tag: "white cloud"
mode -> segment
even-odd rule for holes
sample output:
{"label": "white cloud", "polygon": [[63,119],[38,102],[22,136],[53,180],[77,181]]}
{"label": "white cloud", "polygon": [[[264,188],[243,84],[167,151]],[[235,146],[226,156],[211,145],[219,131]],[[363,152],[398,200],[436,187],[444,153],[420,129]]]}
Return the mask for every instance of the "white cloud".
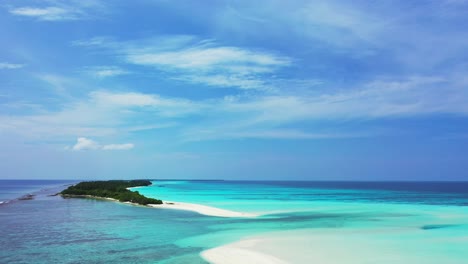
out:
{"label": "white cloud", "polygon": [[0,132],[15,134],[32,139],[46,139],[56,141],[62,141],[77,135],[86,135],[96,137],[105,137],[122,133],[137,133],[150,130],[153,132],[178,125],[177,119],[202,111],[205,105],[185,99],[162,97],[158,95],[132,92],[93,91],[87,97],[66,101],[56,110],[49,110],[45,107],[37,106],[33,114],[17,115],[10,115],[3,111],[0,115]]}
{"label": "white cloud", "polygon": [[175,80],[180,80],[194,83],[198,83],[207,85],[215,87],[237,87],[241,89],[252,89],[265,90],[270,89],[274,86],[269,86],[262,80],[251,76],[239,75],[229,75],[216,74],[212,75],[187,75],[171,78]]}
{"label": "white cloud", "polygon": [[105,91],[95,91],[90,93],[90,100],[98,106],[101,106],[107,108],[120,108],[143,107],[150,108],[153,112],[163,116],[170,116],[175,117],[191,113],[198,112],[205,105],[188,100],[180,98],[161,97],[161,96],[154,94],[149,94],[133,92],[126,92],[116,93]]}
{"label": "white cloud", "polygon": [[165,101],[154,95],[133,92],[123,93],[114,93],[103,91],[96,91],[89,94],[92,100],[101,105],[112,106],[129,106],[127,107],[136,106],[142,107],[145,106],[152,106],[157,105]]}
{"label": "white cloud", "polygon": [[91,18],[95,15],[92,14],[99,12],[100,16],[106,12],[106,6],[99,0],[67,0],[69,1],[55,2],[53,6],[26,6],[13,8],[9,10],[10,14],[27,17],[34,18],[38,20],[45,21],[58,21],[75,20]]}
{"label": "white cloud", "polygon": [[134,144],[130,143],[120,144],[113,144],[101,145],[97,143],[97,142],[87,138],[83,137],[79,137],[78,139],[77,137],[77,142],[73,147],[72,145],[71,150],[77,151],[84,150],[128,150],[134,148]]}
{"label": "white cloud", "polygon": [[90,74],[96,77],[101,78],[111,77],[116,76],[129,74],[130,72],[115,66],[97,66],[95,67],[88,67],[85,71]]}
{"label": "white cloud", "polygon": [[[415,6],[409,1],[381,1],[377,4],[370,1],[353,2],[334,0],[314,0],[312,1],[272,1],[267,5],[257,1],[233,3],[219,10],[212,23],[215,28],[224,34],[256,39],[258,32],[262,31],[262,39],[269,39],[273,41],[284,41],[284,35],[277,32],[288,32],[288,42],[300,48],[322,56],[333,55],[345,56],[346,59],[366,58],[370,61],[379,60],[375,65],[383,61],[412,73],[440,72],[445,69],[454,70],[449,65],[453,65],[460,61],[466,61],[465,55],[468,42],[468,33],[462,25],[466,24],[466,0],[424,1]],[[238,14],[247,17],[253,17],[257,21],[269,21],[267,22],[254,22],[250,20],[240,19]],[[332,72],[339,62],[333,63],[329,67]],[[323,62],[313,61],[312,57],[312,63]]]}
{"label": "white cloud", "polygon": [[361,88],[339,90],[332,93],[289,95],[275,95],[259,96],[244,100],[229,100],[222,105],[227,112],[242,113],[248,113],[256,117],[257,122],[291,122],[301,120],[314,119],[373,118],[393,116],[409,116],[439,113],[459,113],[468,114],[468,106],[462,102],[468,98],[465,89],[456,87],[450,88],[450,80],[438,77],[424,77],[417,76],[399,80],[378,80],[367,83]]}
{"label": "white cloud", "polygon": [[[268,5],[255,1],[244,1],[233,3],[219,9],[211,24],[218,30],[222,30],[225,35],[230,34],[247,38],[251,37],[255,39],[261,30],[264,39],[268,37],[272,41],[283,41],[286,37],[293,46],[302,43],[307,45],[306,50],[311,51],[320,46],[326,46],[327,52],[350,51],[354,54],[363,53],[367,46],[363,44],[373,43],[379,40],[378,38],[389,22],[395,20],[396,15],[389,18],[371,7],[385,6],[385,4],[374,5],[366,2],[349,4],[345,1],[327,0],[314,0],[312,1],[271,1]],[[280,32],[287,32],[287,35],[277,33]]]}
{"label": "white cloud", "polygon": [[[286,93],[242,95],[195,101],[182,98],[171,98],[149,93],[127,92],[93,91],[86,97],[64,105],[62,109],[52,111],[40,110],[37,114],[17,116],[0,114],[0,130],[4,133],[19,134],[31,139],[65,140],[80,135],[103,138],[124,133],[129,134],[142,132],[157,133],[163,129],[170,129],[170,136],[175,142],[179,141],[243,138],[316,138],[362,136],[364,133],[340,133],[340,131],[312,130],[304,128],[303,124],[316,121],[333,122],[340,122],[344,120],[366,120],[393,117],[408,117],[439,114],[468,115],[468,94],[465,81],[460,81],[457,74],[453,78],[433,76],[415,76],[402,79],[381,78],[358,87],[336,88],[331,92]],[[129,146],[112,146],[106,148],[128,148]]]}
{"label": "white cloud", "polygon": [[[427,76],[415,76],[409,78],[398,80],[381,79],[365,84],[362,88],[344,89],[326,94],[322,93],[281,94],[256,96],[230,97],[216,104],[206,121],[194,125],[185,129],[182,136],[184,141],[194,141],[218,139],[245,138],[293,138],[302,139],[370,136],[371,132],[353,131],[343,134],[339,131],[307,130],[302,124],[315,121],[332,122],[347,120],[367,120],[394,117],[408,117],[441,114],[468,115],[468,107],[465,102],[468,98],[468,92],[463,86],[459,86],[449,79]],[[291,130],[290,127],[299,127],[299,130]]]}
{"label": "white cloud", "polygon": [[212,40],[198,40],[193,36],[183,36],[176,35],[153,39],[142,39],[129,42],[117,42],[105,37],[98,37],[87,40],[74,41],[73,45],[88,47],[102,48],[114,52],[117,58],[123,58],[126,63],[151,67],[159,71],[170,72],[177,76],[172,79],[193,83],[219,87],[236,87],[242,89],[267,89],[262,80],[265,75],[273,73],[281,68],[290,66],[293,62],[291,58],[262,50],[220,45]]}
{"label": "white cloud", "polygon": [[286,66],[290,64],[290,59],[263,52],[259,52],[233,47],[228,47],[218,46],[214,47],[200,46],[195,46],[167,52],[145,53],[129,54],[127,58],[129,62],[142,65],[167,66],[180,69],[205,70],[212,69],[215,67],[220,67],[229,71],[237,71],[238,67],[242,66],[248,69],[250,64],[256,67],[267,66],[271,67],[280,66]]}
{"label": "white cloud", "polygon": [[65,8],[55,7],[51,6],[51,7],[40,8],[34,7],[25,7],[17,8],[10,10],[10,13],[15,15],[22,16],[32,17],[36,18],[40,20],[50,21],[65,20],[70,20],[77,19],[78,15],[76,11],[64,9]]}
{"label": "white cloud", "polygon": [[94,141],[93,140],[82,137],[78,137],[80,138],[77,138],[77,143],[70,149],[75,150],[91,150],[98,149],[99,147],[99,145]]}
{"label": "white cloud", "polygon": [[292,63],[290,58],[285,57],[265,52],[226,46],[218,46],[212,43],[208,44],[198,44],[185,47],[170,51],[158,51],[148,52],[144,49],[135,51],[133,50],[127,54],[127,61],[134,64],[157,67],[158,69],[167,71],[169,69],[175,70],[178,76],[172,79],[182,80],[187,82],[203,84],[216,87],[236,87],[242,89],[257,89],[264,90],[268,88],[259,76],[276,71],[278,68],[288,66]]}
{"label": "white cloud", "polygon": [[1,62],[0,65],[0,69],[17,69],[22,68],[25,66],[22,64],[15,64],[11,63]]}
{"label": "white cloud", "polygon": [[103,47],[107,45],[109,45],[110,47],[114,46],[112,43],[112,39],[105,37],[92,37],[94,38],[83,40],[76,40],[71,42],[71,45],[74,46],[93,47]]}

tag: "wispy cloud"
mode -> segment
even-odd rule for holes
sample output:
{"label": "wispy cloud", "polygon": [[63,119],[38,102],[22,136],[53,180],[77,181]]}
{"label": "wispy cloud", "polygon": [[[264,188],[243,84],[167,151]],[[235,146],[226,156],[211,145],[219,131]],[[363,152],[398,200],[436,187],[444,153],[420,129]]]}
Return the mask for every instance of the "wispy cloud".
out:
{"label": "wispy cloud", "polygon": [[445,114],[468,115],[468,108],[464,102],[468,99],[468,95],[463,87],[464,83],[457,84],[457,77],[449,78],[437,76],[412,76],[405,78],[398,79],[386,78],[379,78],[359,87],[346,87],[327,93],[299,93],[229,97],[222,99],[198,102],[200,111],[205,117],[203,121],[185,125],[182,137],[186,140],[200,140],[226,138],[293,138],[303,139],[349,137],[368,137],[369,133],[358,131],[339,132],[335,131],[312,131],[305,129],[292,130],[284,127],[299,125],[304,122],[323,121],[335,122],[341,120],[368,120],[392,117],[412,117],[424,115]]}
{"label": "wispy cloud", "polygon": [[35,76],[36,78],[46,84],[51,91],[57,96],[64,98],[70,98],[71,89],[77,85],[83,84],[81,82],[81,81],[74,78],[67,77],[62,75],[51,74],[45,73],[40,73]]}
{"label": "wispy cloud", "polygon": [[241,74],[242,75],[231,75],[215,74],[213,75],[186,75],[174,77],[170,79],[183,81],[192,83],[197,84],[202,84],[214,87],[237,87],[241,89],[255,89],[262,90],[275,87],[269,84],[265,81],[260,78],[255,77]]}
{"label": "wispy cloud", "polygon": [[130,72],[119,67],[115,66],[96,66],[92,67],[87,67],[84,71],[91,75],[98,78],[104,78],[117,76],[129,74]]}
{"label": "wispy cloud", "polygon": [[[292,18],[293,23],[305,23],[310,26],[300,29],[310,38],[320,40],[341,48],[353,47],[365,43],[374,43],[381,32],[388,22],[374,15],[347,3],[335,1],[314,1],[305,6],[297,15],[296,19]],[[357,50],[353,49],[354,53]]]}
{"label": "wispy cloud", "polygon": [[79,18],[80,13],[75,10],[71,10],[58,7],[49,7],[40,8],[34,7],[23,7],[12,9],[11,8],[10,13],[14,15],[31,17],[36,18],[40,20],[50,21],[65,20],[71,20]]}
{"label": "wispy cloud", "polygon": [[[359,137],[368,136],[373,133],[366,131],[337,131],[321,130],[312,130],[303,126],[304,123],[315,122],[322,122],[331,123],[356,120],[367,121],[385,118],[405,118],[444,114],[463,115],[468,115],[468,108],[463,101],[468,100],[468,95],[461,85],[457,85],[453,80],[435,76],[415,76],[397,80],[382,78],[365,84],[362,88],[346,89],[339,89],[334,92],[319,94],[308,93],[294,94],[284,94],[237,97],[229,97],[218,103],[209,115],[210,120],[188,127],[183,133],[183,139],[187,141],[195,141],[226,138],[254,138],[303,139],[349,137]],[[291,130],[290,127],[301,127],[301,129]]]}
{"label": "wispy cloud", "polygon": [[306,140],[329,139],[356,138],[360,138],[369,137],[375,135],[374,133],[369,131],[363,132],[334,132],[326,131],[321,133],[317,132],[309,132],[301,130],[284,129],[271,127],[260,128],[250,127],[249,128],[243,127],[237,130],[232,127],[230,128],[219,128],[214,131],[206,130],[193,130],[186,134],[183,140],[188,142],[195,141],[235,139],[269,139],[292,140]]}
{"label": "wispy cloud", "polygon": [[[329,0],[315,0],[311,1],[291,1],[287,2],[273,1],[266,5],[256,2],[246,2],[232,3],[223,8],[220,8],[219,15],[215,16],[212,22],[214,28],[226,30],[225,34],[232,34],[256,38],[260,30],[263,36],[267,36],[273,40],[282,41],[286,38],[294,45],[299,46],[305,44],[309,50],[325,48],[327,52],[349,52],[357,56],[370,52],[389,23],[396,20],[379,14],[372,7],[378,7],[385,6],[385,4],[373,5],[365,2],[357,4],[350,4],[345,1]],[[277,32],[288,32],[287,36]]]}
{"label": "wispy cloud", "polygon": [[0,115],[0,130],[6,133],[15,133],[31,139],[46,138],[60,141],[70,137],[81,135],[96,137],[105,137],[122,133],[136,133],[144,131],[163,129],[177,125],[177,119],[201,111],[202,104],[183,99],[163,97],[158,95],[133,92],[112,92],[99,90],[89,93],[87,97],[78,99],[61,105],[59,109],[49,110],[42,108],[34,114],[26,115]]}
{"label": "wispy cloud", "polygon": [[250,70],[256,71],[267,72],[272,71],[268,67],[286,66],[290,64],[290,59],[277,56],[267,53],[226,46],[214,46],[205,44],[205,45],[192,46],[173,51],[163,52],[138,52],[135,54],[128,54],[127,59],[129,62],[137,64],[167,67],[179,69],[204,70],[212,70],[216,67],[232,72],[246,72]]}
{"label": "wispy cloud", "polygon": [[102,145],[93,140],[83,137],[78,137],[77,140],[76,144],[71,147],[70,149],[74,151],[91,150],[128,150],[134,148],[134,144],[130,143],[120,144],[112,144]]}
{"label": "wispy cloud", "polygon": [[90,39],[78,40],[72,41],[71,44],[73,46],[94,47],[106,47],[110,48],[115,47],[115,46],[112,39],[108,37],[94,37]]}
{"label": "wispy cloud", "polygon": [[[170,128],[173,142],[241,138],[316,139],[369,136],[369,133],[361,131],[342,131],[306,128],[302,124],[312,122],[339,122],[353,120],[369,120],[393,117],[410,117],[426,115],[443,114],[468,115],[467,99],[468,95],[463,87],[464,83],[457,84],[452,78],[434,76],[413,76],[400,79],[380,78],[356,88],[345,87],[328,93],[313,93],[263,94],[231,96],[219,99],[191,100],[184,98],[165,97],[157,94],[136,92],[114,92],[103,90],[92,91],[85,97],[65,105],[62,109],[51,111],[43,111],[38,115],[18,116],[0,116],[0,127],[3,131],[23,135],[30,138],[64,139],[81,135],[104,138],[112,135]],[[89,147],[96,146],[85,139],[82,143]],[[125,148],[129,146],[110,146],[107,148]]]}
{"label": "wispy cloud", "polygon": [[181,36],[175,35],[157,39],[157,43],[151,39],[128,42],[117,42],[104,37],[98,37],[88,40],[73,41],[73,45],[102,48],[113,51],[119,58],[123,57],[125,62],[131,64],[151,67],[158,71],[165,72],[169,71],[174,75],[171,79],[217,87],[236,87],[242,89],[267,89],[263,77],[276,71],[281,68],[290,66],[292,62],[291,58],[266,51],[239,47],[221,45],[212,40],[199,40],[192,36]]}
{"label": "wispy cloud", "polygon": [[85,19],[93,17],[93,14],[98,11],[102,13],[105,9],[103,3],[98,0],[92,0],[82,1],[70,0],[72,1],[60,2],[53,2],[54,5],[44,6],[26,6],[11,8],[9,11],[10,14],[18,16],[28,17],[43,21],[61,21],[72,20]]}
{"label": "wispy cloud", "polygon": [[19,69],[24,67],[24,64],[17,64],[4,62],[0,62],[0,69]]}
{"label": "wispy cloud", "polygon": [[126,143],[124,144],[110,144],[102,146],[102,149],[105,150],[128,150],[134,148],[134,144],[130,143]]}
{"label": "wispy cloud", "polygon": [[106,109],[115,108],[148,107],[154,114],[158,114],[162,116],[172,117],[176,117],[200,111],[204,106],[204,105],[187,99],[163,97],[155,94],[149,94],[134,92],[123,92],[119,93],[104,91],[94,91],[89,94],[90,98],[90,102],[96,104],[94,105],[105,107]]}
{"label": "wispy cloud", "polygon": [[289,95],[271,95],[256,97],[242,101],[238,100],[227,100],[224,106],[227,111],[253,113],[258,112],[257,120],[288,121],[310,119],[326,119],[373,118],[393,116],[409,116],[439,113],[468,114],[468,107],[462,101],[468,99],[465,91],[459,87],[448,88],[455,85],[452,81],[441,77],[421,76],[415,76],[398,80],[383,78],[364,84],[362,88],[341,89],[332,93]]}

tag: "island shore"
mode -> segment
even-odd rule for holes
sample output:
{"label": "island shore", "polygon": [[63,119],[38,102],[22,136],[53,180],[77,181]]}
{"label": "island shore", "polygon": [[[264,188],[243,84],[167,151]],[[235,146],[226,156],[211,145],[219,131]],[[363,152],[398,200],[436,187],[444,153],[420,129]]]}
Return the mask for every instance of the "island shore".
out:
{"label": "island shore", "polygon": [[[225,218],[234,217],[245,217],[247,218],[260,216],[256,214],[246,213],[228,210],[203,205],[199,204],[178,202],[170,201],[163,201],[163,204],[155,204],[141,205],[136,203],[126,202],[120,202],[126,204],[149,207],[160,209],[169,209],[190,211],[198,213],[203,215],[219,217],[227,217]],[[113,198],[92,196],[90,195],[63,195],[62,193],[62,197],[71,198],[86,198],[119,202],[119,200]]]}
{"label": "island shore", "polygon": [[163,201],[163,204],[157,205],[150,204],[149,206],[154,208],[184,210],[196,212],[200,214],[205,215],[219,217],[256,217],[259,215],[248,213],[246,213],[228,210],[197,204],[167,201]]}
{"label": "island shore", "polygon": [[84,198],[98,200],[103,200],[115,202],[127,204],[134,205],[142,206],[140,205],[135,203],[127,202],[120,202],[119,200],[112,198],[107,197],[103,197],[88,195],[75,195],[61,194],[57,194],[64,198]]}

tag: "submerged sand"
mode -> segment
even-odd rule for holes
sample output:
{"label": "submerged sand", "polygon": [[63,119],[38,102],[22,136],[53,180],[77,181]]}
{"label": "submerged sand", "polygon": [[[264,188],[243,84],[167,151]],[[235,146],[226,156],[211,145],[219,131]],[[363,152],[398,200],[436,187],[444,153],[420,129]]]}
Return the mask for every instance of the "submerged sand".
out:
{"label": "submerged sand", "polygon": [[[444,243],[444,239],[438,237],[434,239],[433,243],[428,243],[433,249],[409,243],[405,238],[425,237],[424,230],[412,228],[350,229],[349,230],[320,228],[278,232],[255,236],[201,252],[201,256],[208,262],[214,264],[233,264],[237,263],[274,264],[294,263],[349,264],[375,263],[384,264],[404,263],[419,264],[461,264],[466,263],[465,259],[456,256],[450,257],[438,251],[441,247],[440,243]],[[466,243],[468,240],[463,240],[458,243]]]}

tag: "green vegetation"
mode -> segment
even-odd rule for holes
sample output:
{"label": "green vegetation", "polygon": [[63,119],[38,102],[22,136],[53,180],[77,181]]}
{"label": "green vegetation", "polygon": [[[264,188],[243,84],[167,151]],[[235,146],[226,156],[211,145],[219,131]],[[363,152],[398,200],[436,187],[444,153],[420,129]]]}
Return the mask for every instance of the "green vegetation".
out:
{"label": "green vegetation", "polygon": [[143,205],[152,204],[162,204],[162,201],[158,199],[148,198],[142,195],[137,191],[131,191],[126,188],[141,186],[148,186],[152,184],[150,180],[131,180],[127,181],[123,180],[112,180],[110,181],[99,181],[81,182],[75,185],[71,186],[60,193],[63,196],[90,196],[108,198],[112,198],[120,201],[121,202],[130,202],[139,204]]}

